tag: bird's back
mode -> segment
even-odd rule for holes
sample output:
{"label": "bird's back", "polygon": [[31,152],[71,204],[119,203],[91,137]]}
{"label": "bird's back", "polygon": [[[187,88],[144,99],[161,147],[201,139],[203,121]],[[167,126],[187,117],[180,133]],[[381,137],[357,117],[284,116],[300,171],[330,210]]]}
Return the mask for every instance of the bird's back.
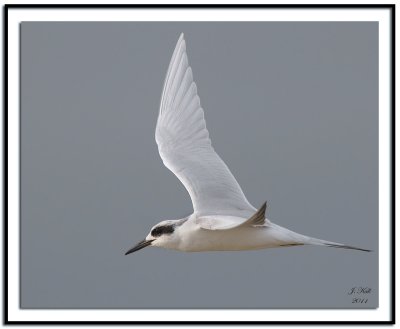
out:
{"label": "bird's back", "polygon": [[[181,237],[181,242],[179,246],[179,250],[192,252],[201,251],[227,251],[252,250],[293,245],[305,244],[309,238],[286,229],[275,224],[270,225],[250,226],[244,226],[232,229],[224,230],[207,230],[196,225],[196,221],[192,219],[182,226]],[[227,216],[227,221],[231,221],[231,216]],[[210,215],[210,220],[212,219]]]}

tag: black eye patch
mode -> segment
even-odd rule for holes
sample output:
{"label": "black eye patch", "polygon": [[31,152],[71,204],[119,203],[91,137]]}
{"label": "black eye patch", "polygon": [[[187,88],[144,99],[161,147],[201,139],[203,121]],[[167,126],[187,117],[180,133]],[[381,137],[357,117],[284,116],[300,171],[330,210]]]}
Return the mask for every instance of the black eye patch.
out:
{"label": "black eye patch", "polygon": [[156,227],[151,231],[151,235],[154,237],[158,237],[164,234],[172,234],[174,231],[174,226],[172,225],[167,225],[163,226],[160,226]]}

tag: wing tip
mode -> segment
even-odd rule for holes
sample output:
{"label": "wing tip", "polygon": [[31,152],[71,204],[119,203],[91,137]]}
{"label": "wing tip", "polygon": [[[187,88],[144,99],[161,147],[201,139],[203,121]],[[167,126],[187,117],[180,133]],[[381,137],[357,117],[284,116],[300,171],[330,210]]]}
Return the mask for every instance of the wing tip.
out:
{"label": "wing tip", "polygon": [[175,48],[174,53],[171,59],[171,63],[175,58],[178,53],[181,52],[181,56],[186,53],[186,43],[184,38],[184,34],[183,31],[180,35]]}

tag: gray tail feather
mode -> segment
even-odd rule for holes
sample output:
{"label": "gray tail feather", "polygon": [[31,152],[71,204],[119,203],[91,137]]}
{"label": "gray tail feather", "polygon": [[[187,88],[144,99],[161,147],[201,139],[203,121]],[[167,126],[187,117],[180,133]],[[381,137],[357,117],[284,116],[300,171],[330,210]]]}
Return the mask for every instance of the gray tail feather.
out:
{"label": "gray tail feather", "polygon": [[334,244],[326,243],[325,245],[329,247],[339,248],[346,249],[358,250],[368,252],[372,252],[372,250],[360,248],[351,246],[338,244]]}
{"label": "gray tail feather", "polygon": [[347,249],[363,251],[368,252],[372,252],[372,250],[355,247],[333,242],[326,241],[312,238],[310,242],[311,242],[310,244],[314,245],[318,245],[336,248]]}

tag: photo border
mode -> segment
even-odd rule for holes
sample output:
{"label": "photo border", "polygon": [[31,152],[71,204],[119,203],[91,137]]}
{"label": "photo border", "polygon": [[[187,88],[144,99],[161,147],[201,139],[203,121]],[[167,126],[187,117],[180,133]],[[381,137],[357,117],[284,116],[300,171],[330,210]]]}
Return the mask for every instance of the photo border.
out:
{"label": "photo border", "polygon": [[[21,325],[94,325],[98,324],[111,325],[218,325],[290,325],[294,324],[309,325],[355,325],[368,324],[372,325],[389,324],[395,324],[395,72],[395,4],[323,4],[319,5],[309,4],[232,4],[228,5],[222,4],[211,5],[207,4],[159,4],[155,5],[145,4],[58,4],[5,4],[3,8],[3,153],[3,213],[4,217],[3,228],[3,323]],[[142,9],[148,9],[279,9],[372,9],[390,9],[390,68],[390,102],[390,171],[391,181],[390,185],[391,257],[391,271],[390,320],[386,321],[278,321],[13,321],[8,318],[8,210],[8,89],[8,16],[9,10],[22,9]]]}

